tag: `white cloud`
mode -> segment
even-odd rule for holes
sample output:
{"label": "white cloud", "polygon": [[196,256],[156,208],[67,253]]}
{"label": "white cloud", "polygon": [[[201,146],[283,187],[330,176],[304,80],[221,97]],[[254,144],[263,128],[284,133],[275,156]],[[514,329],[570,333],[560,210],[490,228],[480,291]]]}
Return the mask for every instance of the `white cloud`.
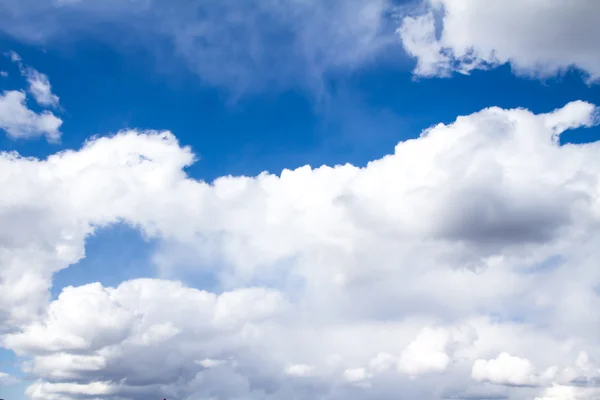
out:
{"label": "white cloud", "polygon": [[370,383],[368,382],[371,377],[371,375],[367,372],[365,368],[349,368],[344,371],[343,374],[345,380],[350,383],[365,387],[369,387]]}
{"label": "white cloud", "polygon": [[5,54],[10,58],[12,62],[16,63],[20,63],[22,60],[21,56],[17,53],[13,51],[11,51]]}
{"label": "white cloud", "polygon": [[[553,76],[574,66],[588,74],[588,81],[592,82],[600,78],[600,47],[595,39],[600,33],[596,22],[600,16],[600,8],[595,1],[574,2],[567,0],[544,1],[540,0],[423,0],[422,5],[423,13],[405,17],[398,31],[407,53],[417,59],[416,75],[423,76],[445,76],[454,71],[467,73],[475,69],[482,69],[507,63],[519,74],[541,77]],[[440,20],[440,34],[436,35],[436,17]]]}
{"label": "white cloud", "polygon": [[205,368],[213,368],[223,364],[226,361],[222,360],[216,360],[207,358],[207,359],[195,362],[199,365],[200,365]]}
{"label": "white cloud", "polygon": [[403,351],[400,357],[398,365],[398,370],[414,377],[425,373],[442,372],[448,368],[453,360],[454,353],[462,347],[471,345],[476,338],[476,334],[469,326],[462,329],[432,328],[427,327],[422,330],[416,338]]}
{"label": "white cloud", "polygon": [[47,76],[32,68],[26,68],[26,75],[29,86],[29,91],[32,95],[38,104],[48,107],[58,107],[59,103],[59,97],[52,92],[51,85]]}
{"label": "white cloud", "polygon": [[[92,382],[87,384],[36,382],[27,389],[26,394],[32,399],[65,399],[69,395],[78,394],[90,396],[104,396],[114,394],[114,389],[109,383],[103,382]],[[56,396],[51,394],[54,393],[59,393],[64,396]]]}
{"label": "white cloud", "polygon": [[396,366],[398,362],[397,358],[387,353],[379,353],[376,357],[371,360],[369,364],[370,369],[377,372],[381,372],[389,370]]}
{"label": "white cloud", "polygon": [[[74,288],[70,287],[65,289],[56,301],[51,303],[47,312],[47,317],[43,324],[35,323],[30,325],[22,332],[5,335],[4,341],[6,345],[20,353],[31,353],[47,351],[57,352],[85,350],[90,351],[100,350],[112,344],[121,342],[126,339],[136,346],[151,346],[174,340],[181,329],[173,326],[181,326],[184,320],[173,320],[173,316],[166,321],[162,319],[154,323],[153,319],[161,313],[168,314],[170,305],[179,313],[183,312],[181,300],[187,301],[189,310],[195,310],[195,321],[186,325],[193,329],[218,330],[230,330],[238,328],[248,321],[260,321],[277,314],[277,305],[265,309],[263,304],[270,303],[276,298],[281,308],[285,303],[278,292],[265,289],[258,289],[251,295],[252,302],[244,302],[248,297],[248,292],[256,289],[241,289],[219,295],[186,288],[179,283],[163,281],[140,280],[127,282],[115,289],[102,287],[99,283]],[[225,307],[229,312],[237,316],[235,320],[228,320],[227,326],[223,324],[222,311]],[[163,292],[180,298],[171,305],[168,300],[161,301],[160,296]],[[154,292],[151,299],[144,299],[150,291]]]}
{"label": "white cloud", "polygon": [[472,376],[475,381],[488,381],[494,383],[505,385],[520,385],[524,386],[531,385],[539,385],[539,377],[536,373],[535,368],[529,360],[511,356],[510,354],[502,353],[496,359],[486,360],[480,359],[475,362],[472,369]]}
{"label": "white cloud", "polygon": [[21,56],[12,51],[6,54],[13,63],[17,64],[18,67],[22,76],[26,78],[29,86],[28,90],[39,105],[46,107],[52,107],[57,108],[59,105],[59,97],[53,93],[48,77],[44,74],[31,67],[24,65]]}
{"label": "white cloud", "polygon": [[[0,162],[0,343],[25,358],[22,369],[38,381],[28,390],[33,398],[113,397],[138,399],[156,396],[180,398],[259,399],[298,398],[356,399],[387,398],[400,392],[424,400],[437,398],[440,393],[481,393],[489,383],[472,382],[473,365],[500,354],[514,354],[538,367],[558,366],[557,384],[573,387],[573,381],[596,378],[593,360],[599,356],[600,317],[588,310],[600,308],[598,258],[600,199],[598,143],[558,145],[561,130],[596,124],[595,106],[575,101],[558,110],[536,115],[524,109],[505,110],[494,107],[427,130],[418,138],[399,143],[392,153],[361,168],[350,165],[286,170],[279,175],[265,173],[255,177],[223,177],[210,184],[189,178],[183,170],[195,161],[193,153],[168,132],[122,132],[118,135],[90,140],[82,149],[58,153],[43,160],[2,153]],[[183,272],[215,279],[215,291],[203,291],[173,280],[181,274],[176,262],[167,272],[173,279],[135,279],[110,288],[97,283],[66,289],[52,302],[48,294],[54,274],[85,257],[85,240],[98,229],[118,223],[128,224],[162,245],[158,249],[190,251],[194,264]],[[550,388],[541,373],[540,388],[506,387],[511,398],[530,398]],[[552,268],[539,268],[558,255],[562,263]],[[587,354],[569,368],[581,350]],[[228,360],[217,366],[206,360]]]}
{"label": "white cloud", "polygon": [[24,93],[20,91],[5,91],[0,96],[0,129],[4,130],[9,137],[16,139],[23,139],[41,136],[45,136],[50,141],[55,141],[59,139],[61,135],[59,129],[63,121],[52,113],[48,111],[44,111],[37,113],[29,109],[25,102],[26,97]]}
{"label": "white cloud", "polygon": [[597,388],[592,388],[558,385],[554,385],[544,390],[545,391],[538,397],[533,400],[590,400],[597,399],[600,394],[600,390]]}
{"label": "white cloud", "polygon": [[0,76],[4,77],[8,77],[9,73],[8,75],[8,72],[4,71],[0,71]]}
{"label": "white cloud", "polygon": [[297,377],[304,377],[309,376],[313,373],[314,369],[314,368],[308,365],[304,364],[293,364],[295,365],[291,365],[286,368],[286,374]]}

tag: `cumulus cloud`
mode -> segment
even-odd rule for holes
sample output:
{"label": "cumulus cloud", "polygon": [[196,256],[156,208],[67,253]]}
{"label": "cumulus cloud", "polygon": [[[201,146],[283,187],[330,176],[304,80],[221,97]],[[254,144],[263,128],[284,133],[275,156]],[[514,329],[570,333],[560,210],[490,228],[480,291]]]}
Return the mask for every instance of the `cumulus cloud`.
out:
{"label": "cumulus cloud", "polygon": [[[586,74],[588,82],[596,82],[600,76],[600,48],[595,38],[600,34],[596,22],[600,16],[600,7],[593,1],[574,2],[567,0],[546,1],[534,0],[481,1],[477,0],[424,0],[418,13],[404,17],[398,32],[408,54],[417,59],[415,74],[423,77],[446,76],[453,72],[468,73],[475,69],[484,69],[508,63],[517,74],[539,77],[549,77],[565,71],[570,68],[578,68]],[[440,33],[435,29],[439,21]]]}
{"label": "cumulus cloud", "polygon": [[511,356],[510,354],[502,353],[496,359],[486,360],[477,360],[473,366],[472,373],[473,379],[477,381],[487,381],[498,384],[522,386],[535,385],[539,384],[539,376],[535,373],[535,368],[529,360]]}
{"label": "cumulus cloud", "polygon": [[428,328],[422,330],[414,341],[411,342],[403,351],[399,360],[398,367],[401,372],[414,376],[426,373],[439,372],[445,371],[450,365],[455,351],[466,345],[471,345],[476,338],[476,333],[469,327],[465,327],[462,331],[457,329],[437,328]]}
{"label": "cumulus cloud", "polygon": [[14,139],[24,139],[42,136],[46,137],[48,141],[55,141],[60,138],[61,134],[59,129],[63,121],[52,113],[48,111],[44,111],[37,113],[28,108],[26,104],[26,95],[21,91],[16,91],[4,91],[0,96],[0,129],[4,130],[8,136]]}
{"label": "cumulus cloud", "polygon": [[[184,170],[196,160],[190,148],[181,146],[172,133],[127,131],[87,142],[81,149],[61,152],[42,160],[3,153],[0,161],[0,344],[23,357],[22,370],[38,380],[27,390],[31,398],[70,399],[94,397],[140,399],[155,396],[182,398],[257,399],[355,399],[390,398],[400,392],[421,399],[437,399],[442,391],[454,399],[465,393],[484,393],[489,382],[514,383],[518,380],[496,368],[499,353],[515,354],[544,371],[553,366],[570,373],[539,381],[539,388],[507,386],[507,396],[518,398],[552,395],[553,381],[578,393],[577,382],[594,380],[600,319],[592,310],[600,308],[598,258],[600,199],[598,143],[559,145],[559,136],[564,130],[597,124],[597,108],[578,100],[548,113],[536,114],[524,109],[489,108],[425,130],[420,137],[399,143],[392,153],[361,168],[351,165],[308,167],[251,177],[222,177],[209,184],[189,178]],[[170,279],[134,279],[110,288],[99,283],[64,288],[56,300],[48,296],[54,274],[85,257],[85,240],[98,229],[119,223],[130,225],[160,244],[157,251],[189,251],[193,266],[185,265],[185,274],[209,275],[216,284],[209,292],[176,281],[182,272],[175,262],[169,271]],[[472,381],[473,365],[482,366],[482,382]],[[558,256],[562,262],[554,268],[539,268]]]}
{"label": "cumulus cloud", "polygon": [[330,73],[353,70],[367,64],[385,47],[394,42],[393,29],[388,29],[386,15],[390,5],[387,0],[310,1],[229,1],[215,2],[203,0],[193,1],[178,0],[167,2],[155,0],[131,1],[54,1],[6,0],[0,16],[10,22],[1,26],[4,32],[26,41],[45,42],[73,36],[74,31],[97,35],[99,24],[107,21],[128,32],[135,32],[142,40],[137,45],[145,45],[149,38],[159,37],[169,45],[165,48],[157,48],[155,40],[149,50],[158,52],[161,57],[161,64],[165,64],[165,59],[182,61],[206,82],[238,92],[272,87],[307,86],[320,91],[324,76]]}

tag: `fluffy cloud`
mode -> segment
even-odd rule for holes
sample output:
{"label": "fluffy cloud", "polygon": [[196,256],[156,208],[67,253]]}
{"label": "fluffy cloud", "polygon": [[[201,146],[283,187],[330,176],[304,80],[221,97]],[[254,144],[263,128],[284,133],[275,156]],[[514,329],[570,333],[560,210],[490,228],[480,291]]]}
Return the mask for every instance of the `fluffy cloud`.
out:
{"label": "fluffy cloud", "polygon": [[426,328],[421,331],[415,340],[408,345],[403,351],[400,357],[398,366],[399,370],[412,376],[434,372],[444,372],[450,365],[455,351],[466,345],[471,345],[476,338],[476,333],[470,327],[466,327],[462,331],[457,329],[439,329]]}
{"label": "fluffy cloud", "polygon": [[61,135],[59,129],[62,124],[62,120],[49,111],[44,111],[37,113],[29,109],[25,103],[26,97],[25,93],[18,91],[5,91],[0,96],[0,129],[4,130],[9,137],[16,139],[20,139],[44,136],[50,141],[55,141],[59,139]]}
{"label": "fluffy cloud", "polygon": [[[26,94],[22,91],[11,90],[3,92],[0,96],[0,129],[4,130],[8,136],[14,139],[21,139],[45,136],[48,141],[57,141],[61,135],[60,128],[63,122],[60,118],[47,110],[37,113],[27,107],[26,100]],[[28,89],[38,104],[42,106],[58,107],[60,98],[51,92],[51,86],[47,76],[32,68],[24,66],[21,57],[14,51],[5,54],[18,66],[22,75],[26,78],[29,85]]]}
{"label": "fluffy cloud", "polygon": [[536,374],[534,365],[527,359],[522,359],[518,357],[514,357],[506,353],[501,353],[496,359],[488,360],[477,360],[473,366],[472,373],[473,379],[477,381],[487,381],[498,384],[522,386],[535,385],[539,384],[539,376]]}
{"label": "fluffy cloud", "polygon": [[[574,2],[567,0],[546,1],[540,0],[509,0],[505,1],[457,0],[423,0],[420,12],[415,15],[405,17],[398,31],[407,53],[417,59],[416,74],[420,76],[446,76],[455,71],[467,73],[475,69],[484,69],[508,62],[517,73],[539,77],[551,76],[573,67],[581,69],[587,74],[589,82],[597,81],[600,76],[600,47],[595,39],[600,33],[596,22],[600,15],[600,8],[595,1]],[[438,19],[441,27],[440,35],[436,35],[436,23]]]}
{"label": "fluffy cloud", "polygon": [[[41,160],[10,154],[0,155],[0,281],[0,343],[25,358],[21,367],[38,381],[27,390],[31,398],[68,399],[90,397],[139,399],[154,396],[182,398],[257,399],[355,399],[390,398],[400,392],[414,398],[460,397],[464,393],[486,393],[488,382],[515,384],[515,378],[496,368],[501,353],[516,354],[544,371],[555,366],[565,373],[543,382],[539,388],[506,387],[507,395],[515,399],[554,395],[552,381],[579,393],[578,382],[593,382],[597,373],[592,360],[599,356],[600,318],[589,311],[600,307],[598,257],[600,202],[598,143],[560,146],[558,138],[564,130],[597,124],[596,106],[579,101],[542,115],[521,109],[505,110],[494,107],[425,130],[419,138],[399,143],[392,153],[361,168],[350,165],[285,170],[279,175],[264,173],[256,177],[221,177],[211,184],[189,178],[184,171],[196,157],[169,132],[122,132],[114,136],[94,139],[78,150],[62,152]],[[118,223],[128,224],[159,243],[155,261],[182,252],[186,264],[172,263],[162,269],[163,279],[135,279],[109,288],[98,283],[66,288],[51,302],[48,293],[54,274],[85,257],[85,240],[98,229]],[[216,281],[211,292],[177,282],[177,277],[196,275]]]}

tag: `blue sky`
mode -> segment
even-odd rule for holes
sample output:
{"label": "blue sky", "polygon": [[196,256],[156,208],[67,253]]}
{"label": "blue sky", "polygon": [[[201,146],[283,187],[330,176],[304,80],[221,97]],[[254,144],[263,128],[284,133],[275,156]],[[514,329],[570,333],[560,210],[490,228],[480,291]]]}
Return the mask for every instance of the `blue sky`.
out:
{"label": "blue sky", "polygon": [[[521,11],[556,23],[556,31],[543,32],[536,21],[515,16],[514,0],[498,7],[493,17],[470,0],[471,12],[453,8],[452,1],[395,2],[380,0],[295,4],[174,2],[168,6],[156,1],[93,4],[90,0],[43,2],[2,0],[0,17],[11,18],[0,30],[0,51],[19,54],[22,64],[0,57],[2,91],[26,91],[29,77],[23,67],[45,73],[61,106],[45,107],[28,91],[26,106],[37,114],[46,109],[62,120],[58,143],[39,134],[29,138],[0,134],[0,150],[41,160],[105,137],[111,143],[116,132],[136,130],[142,139],[128,151],[145,155],[147,130],[170,131],[178,139],[177,149],[150,175],[148,187],[114,189],[134,192],[136,201],[117,198],[87,208],[76,201],[92,191],[80,162],[64,167],[48,187],[41,177],[54,166],[40,161],[40,171],[26,176],[33,167],[15,164],[3,184],[12,188],[0,210],[8,230],[0,236],[0,244],[25,260],[38,259],[2,243],[3,237],[25,237],[41,249],[64,236],[78,257],[34,269],[49,283],[47,292],[31,283],[33,316],[5,317],[6,331],[0,330],[0,371],[21,380],[0,384],[0,398],[25,400],[28,385],[30,398],[139,398],[155,392],[158,397],[235,399],[240,398],[353,398],[389,398],[398,390],[427,399],[439,397],[431,385],[458,398],[562,399],[577,390],[559,371],[576,370],[574,378],[595,379],[595,321],[570,308],[573,292],[584,293],[597,277],[585,255],[596,253],[596,202],[594,144],[600,137],[597,117],[600,94],[594,62],[600,49],[573,29],[599,10],[594,4],[562,15],[529,0]],[[172,291],[174,281],[217,296],[254,287],[266,292],[236,304],[264,304],[260,311],[231,311],[232,315],[266,315],[288,301],[292,304],[264,326],[262,320],[229,325],[221,343],[196,327],[166,317],[146,298],[131,306],[123,299],[113,312],[100,296],[148,277]],[[156,359],[129,345],[135,334],[144,339],[158,334],[149,320],[185,339],[149,345]],[[95,174],[100,199],[129,169],[111,177],[112,165],[102,165]],[[362,168],[365,177],[343,178],[354,174],[348,166],[335,169],[341,180],[326,181],[315,168],[346,164]],[[279,342],[290,319],[309,334],[288,348]],[[47,338],[71,332],[86,345],[65,345],[33,338],[45,329]],[[314,346],[324,353],[302,357],[301,350],[317,334],[338,339]],[[160,362],[164,380],[155,388],[152,374],[134,363]],[[77,312],[79,292],[95,281],[103,288],[79,301],[97,305]],[[445,272],[475,269],[486,264],[485,282]],[[71,369],[92,359],[60,363],[66,357],[102,357],[102,367]],[[552,126],[537,117],[576,101]],[[545,138],[563,124],[571,128],[560,135],[560,146],[546,148]],[[551,271],[518,272],[556,258],[565,262]],[[21,187],[34,198],[64,199],[56,206],[45,200],[19,204]],[[228,176],[220,189],[181,189]],[[524,350],[532,341],[562,348],[552,359],[542,347]],[[258,355],[245,347],[251,326],[256,328]],[[310,165],[313,179],[295,172],[285,181],[282,172]],[[424,130],[441,123],[451,127],[427,138],[418,139]],[[68,321],[72,314],[89,316],[88,331]],[[0,322],[7,311],[23,306],[0,297]],[[187,145],[198,159],[191,165],[178,161]],[[486,325],[482,319],[494,315],[509,321],[506,326]],[[539,37],[514,45],[512,23],[522,35]],[[474,284],[494,294],[462,297]],[[587,308],[597,304],[597,295],[575,295]],[[139,327],[110,331],[143,314]],[[334,353],[342,354],[340,372],[328,369]],[[414,385],[407,378],[433,372],[435,376]],[[387,322],[399,342],[390,341],[381,324]],[[568,31],[574,34],[555,43],[546,38]],[[433,190],[425,199],[409,200],[420,190]],[[257,176],[265,171],[278,178],[275,184]],[[405,281],[413,287],[429,286],[421,292],[401,289]],[[340,289],[337,276],[357,279]],[[403,373],[398,387],[388,369]],[[130,358],[132,365],[119,366],[118,355]],[[15,279],[7,260],[5,282]],[[596,392],[587,389],[577,399],[593,398]],[[287,210],[287,199],[306,199]],[[409,264],[424,273],[400,272]],[[486,25],[498,38],[478,33]],[[515,374],[498,373],[491,361]],[[337,221],[340,206],[351,216]],[[527,307],[515,302],[530,292]],[[74,297],[59,297],[71,285]],[[214,344],[199,350],[196,340]],[[225,371],[225,359],[239,363]],[[508,335],[520,328],[525,339]],[[507,350],[494,347],[500,336]],[[478,111],[498,106],[497,114]],[[529,110],[527,115],[507,110],[518,108]],[[292,382],[294,375],[314,381]],[[386,344],[375,350],[374,337]],[[56,364],[57,376],[44,367]],[[123,204],[142,210],[121,211]],[[456,26],[472,27],[456,35]],[[255,362],[261,372],[247,372]],[[438,289],[444,280],[454,287]],[[113,322],[97,322],[116,314]],[[471,53],[463,54],[466,39]]]}
{"label": "blue sky", "polygon": [[[485,72],[477,71],[469,76],[455,76],[451,79],[415,80],[411,72],[414,65],[406,56],[393,62],[384,60],[352,72],[332,77],[326,81],[327,93],[320,94],[305,88],[265,89],[258,93],[246,93],[239,99],[228,89],[211,87],[182,65],[170,72],[158,69],[153,55],[138,49],[126,53],[96,40],[84,38],[67,46],[26,46],[6,36],[1,40],[4,51],[13,50],[49,76],[64,108],[64,137],[59,145],[51,145],[42,140],[30,142],[15,142],[3,137],[3,148],[42,157],[62,149],[77,148],[91,135],[106,135],[126,128],[167,129],[175,132],[182,144],[191,146],[201,159],[191,170],[192,177],[209,181],[221,175],[255,175],[263,171],[277,172],[284,168],[294,168],[304,165],[351,163],[360,165],[389,153],[398,141],[417,137],[423,129],[440,122],[450,122],[458,115],[466,115],[490,106],[508,108],[521,107],[540,112],[557,108],[574,99],[597,102],[600,95],[597,88],[586,85],[578,71],[571,71],[562,76],[541,80],[515,76],[507,65]],[[8,59],[3,59],[2,69],[13,73],[3,80],[4,88],[20,88],[23,79]],[[593,139],[594,130],[587,130],[582,141]],[[580,140],[569,133],[567,140]]]}

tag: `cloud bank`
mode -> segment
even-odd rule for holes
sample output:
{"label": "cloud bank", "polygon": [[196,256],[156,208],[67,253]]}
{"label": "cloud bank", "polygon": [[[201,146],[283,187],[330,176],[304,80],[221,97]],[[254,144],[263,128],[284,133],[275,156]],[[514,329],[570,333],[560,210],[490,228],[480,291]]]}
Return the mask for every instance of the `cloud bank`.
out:
{"label": "cloud bank", "polygon": [[[591,385],[598,380],[598,316],[600,273],[598,269],[600,198],[598,143],[559,145],[561,132],[598,123],[596,106],[577,100],[547,114],[493,107],[425,130],[419,138],[398,143],[392,153],[361,168],[351,165],[306,167],[253,177],[222,177],[211,183],[190,179],[183,170],[195,161],[195,155],[169,132],[129,131],[88,141],[81,149],[61,152],[42,160],[3,153],[0,161],[0,344],[23,357],[22,369],[37,379],[26,392],[33,399],[140,399],[152,396],[187,399],[345,399],[434,398],[593,399],[597,392]],[[154,258],[158,272],[172,279],[134,279],[109,288],[97,283],[65,288],[56,300],[48,297],[54,274],[84,258],[86,241],[98,228],[125,222],[159,243]],[[180,282],[178,276],[211,276],[217,284],[209,289]]]}

